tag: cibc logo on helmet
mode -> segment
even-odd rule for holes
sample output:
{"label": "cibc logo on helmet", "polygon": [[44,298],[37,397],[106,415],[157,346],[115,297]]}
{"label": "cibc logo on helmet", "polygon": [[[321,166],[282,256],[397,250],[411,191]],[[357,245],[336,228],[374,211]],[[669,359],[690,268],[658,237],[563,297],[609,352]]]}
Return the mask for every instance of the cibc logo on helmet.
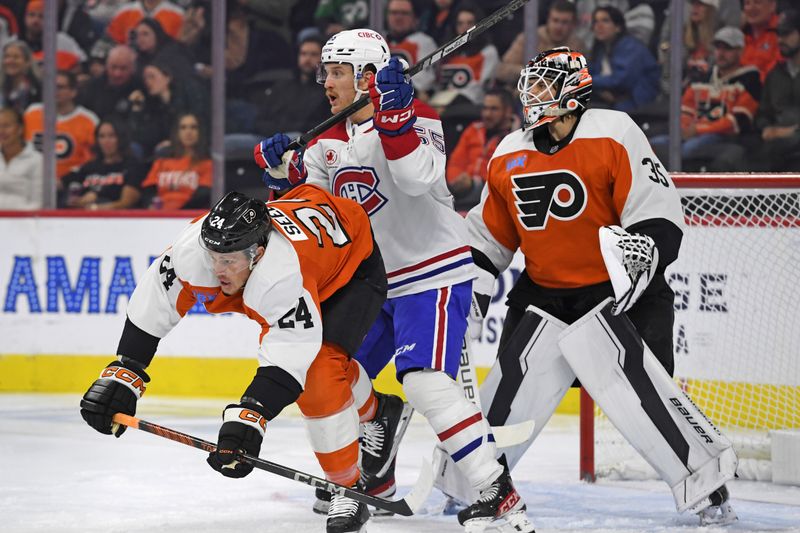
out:
{"label": "cibc logo on helmet", "polygon": [[517,175],[512,177],[513,191],[516,199],[517,217],[521,224],[528,230],[535,231],[545,229],[550,216],[563,221],[574,219],[582,213],[586,206],[587,194],[585,186],[577,175],[567,170],[557,170],[545,172]]}

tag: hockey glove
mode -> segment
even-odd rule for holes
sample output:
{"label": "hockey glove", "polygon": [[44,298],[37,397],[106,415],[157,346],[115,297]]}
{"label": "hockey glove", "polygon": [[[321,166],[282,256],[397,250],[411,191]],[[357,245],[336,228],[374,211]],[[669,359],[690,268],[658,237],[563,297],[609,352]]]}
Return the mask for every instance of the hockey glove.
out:
{"label": "hockey glove", "polygon": [[473,282],[473,290],[470,311],[468,318],[468,332],[471,339],[476,340],[481,337],[483,323],[491,301],[491,296],[493,292],[495,279],[493,275],[487,271],[481,268],[477,268],[478,276]]}
{"label": "hockey glove", "polygon": [[301,151],[287,150],[291,140],[286,134],[278,133],[267,139],[260,141],[254,148],[254,158],[256,163],[260,168],[265,169],[262,179],[266,186],[273,190],[288,190],[306,181],[307,175],[306,170],[303,164]]}
{"label": "hockey glove", "polygon": [[209,454],[207,461],[212,468],[227,477],[234,478],[240,478],[246,476],[253,470],[253,466],[246,462],[242,462],[238,454],[245,453],[254,456],[258,456],[266,426],[266,419],[263,414],[264,406],[248,403],[232,404],[227,406],[223,413],[223,423],[219,432],[217,450]]}
{"label": "hockey glove", "polygon": [[115,413],[122,413],[133,416],[136,411],[137,400],[143,395],[150,378],[141,366],[133,361],[126,359],[123,361],[115,361],[111,363],[101,372],[100,376],[90,387],[83,397],[80,403],[82,418],[94,429],[104,434],[113,434],[117,437],[121,437],[127,426],[114,424],[112,418]]}
{"label": "hockey glove", "polygon": [[613,288],[615,296],[615,303],[611,310],[613,314],[618,315],[630,309],[642,294],[654,276],[658,262],[658,251],[652,238],[644,234],[630,233],[618,226],[604,226],[599,229],[600,248]]}
{"label": "hockey glove", "polygon": [[369,92],[375,111],[373,124],[376,130],[380,133],[391,136],[401,135],[412,128],[416,120],[416,114],[413,106],[414,90],[410,81],[404,73],[404,67],[400,59],[395,57],[390,59],[389,63],[378,72],[369,85]]}

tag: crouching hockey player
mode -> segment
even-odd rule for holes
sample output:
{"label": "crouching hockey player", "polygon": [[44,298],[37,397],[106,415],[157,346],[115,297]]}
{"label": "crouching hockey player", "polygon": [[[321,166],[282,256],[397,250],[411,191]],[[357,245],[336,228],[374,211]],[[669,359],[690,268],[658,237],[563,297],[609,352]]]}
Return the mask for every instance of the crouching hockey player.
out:
{"label": "crouching hockey player", "polygon": [[[160,341],[199,300],[210,313],[240,312],[260,324],[259,367],[239,402],[225,407],[216,451],[207,456],[209,466],[229,478],[248,476],[254,466],[235,460],[240,451],[257,457],[270,420],[296,400],[305,419],[311,444],[327,480],[362,489],[358,464],[359,417],[373,414],[377,405],[367,373],[352,358],[386,299],[386,274],[379,248],[374,242],[368,216],[358,204],[308,184],[292,190],[279,201],[265,203],[234,192],[221,199],[208,214],[193,221],[166,252],[155,260],[132,294],[118,351],[119,359],[109,364],[81,399],[81,414],[87,423],[101,433],[121,436],[126,426],[111,426],[114,413],[133,414],[149,380],[147,370]],[[337,494],[328,508],[327,533],[359,532],[370,516],[367,505]]]}
{"label": "crouching hockey player", "polygon": [[652,151],[643,133],[625,112],[587,109],[593,83],[582,54],[562,48],[539,53],[521,72],[518,88],[524,109],[524,127],[504,138],[492,157],[481,201],[467,217],[479,277],[475,284],[471,334],[478,337],[496,277],[507,268],[517,248],[525,255],[525,270],[507,296],[508,309],[502,331],[498,358],[481,390],[482,406],[490,424],[494,426],[535,419],[535,431],[529,442],[503,451],[511,469],[544,426],[576,376],[617,428],[671,488],[678,511],[699,512],[703,524],[731,522],[737,518],[728,501],[726,482],[734,477],[738,460],[730,443],[673,382],[673,293],[665,280],[664,269],[676,259],[683,233],[683,216],[676,188]]}
{"label": "crouching hockey player", "polygon": [[[458,515],[467,531],[481,531],[488,526],[510,526],[514,531],[533,532],[533,528],[526,518],[525,506],[515,489],[508,472],[496,459],[496,447],[489,427],[479,408],[466,398],[454,378],[458,367],[461,345],[466,329],[475,272],[465,222],[453,209],[453,200],[445,184],[445,154],[441,121],[434,111],[416,98],[399,59],[390,59],[389,48],[381,35],[366,28],[337,33],[323,47],[320,77],[334,114],[368,93],[372,102],[310,142],[303,155],[287,150],[288,136],[278,134],[254,147],[256,162],[266,170],[265,181],[274,189],[286,188],[304,180],[359,202],[369,215],[386,264],[389,296],[356,356],[373,378],[394,357],[398,378],[411,406],[426,417],[445,449],[480,497]],[[366,437],[362,445],[364,474],[369,489],[383,495],[394,494],[394,458],[372,461]]]}

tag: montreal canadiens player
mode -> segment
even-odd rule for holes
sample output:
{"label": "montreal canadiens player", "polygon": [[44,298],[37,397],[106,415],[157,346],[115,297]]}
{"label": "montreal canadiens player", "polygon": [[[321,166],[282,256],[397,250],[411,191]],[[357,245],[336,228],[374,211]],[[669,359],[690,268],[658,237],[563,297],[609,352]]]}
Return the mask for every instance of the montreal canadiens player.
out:
{"label": "montreal canadiens player", "polygon": [[725,483],[734,477],[737,459],[731,444],[673,382],[673,296],[663,270],[676,259],[683,233],[683,215],[677,190],[647,142],[645,135],[626,113],[588,108],[593,83],[583,55],[565,48],[543,51],[521,71],[518,87],[524,110],[524,126],[502,140],[489,163],[487,182],[480,202],[467,217],[478,273],[470,332],[477,338],[498,274],[507,268],[518,248],[525,256],[525,269],[509,293],[498,358],[480,392],[484,411],[492,426],[514,423],[533,418],[537,427],[529,442],[503,451],[511,469],[543,427],[576,376],[622,434],[671,487],[678,510],[698,512],[704,524],[735,521]]}
{"label": "montreal canadiens player", "polygon": [[[444,447],[481,497],[457,516],[467,531],[480,531],[491,525],[527,532],[534,531],[507,470],[495,459],[496,449],[490,429],[477,406],[466,398],[454,379],[457,370],[470,307],[474,269],[465,221],[453,208],[453,201],[445,182],[446,161],[441,122],[435,112],[416,98],[399,59],[391,57],[383,36],[367,28],[336,33],[323,47],[319,81],[323,85],[334,114],[367,93],[371,103],[310,142],[303,154],[285,150],[291,139],[279,133],[255,146],[255,161],[266,170],[265,180],[273,189],[284,189],[304,180],[359,202],[368,213],[386,265],[389,297],[356,356],[372,378],[394,357],[398,378],[411,406],[426,417]],[[362,464],[368,487],[383,494],[394,493],[393,461],[385,473],[375,468],[394,459],[388,457],[383,461]],[[367,426],[361,455],[368,457],[367,443]]]}
{"label": "montreal canadiens player", "polygon": [[[210,213],[192,222],[178,237],[172,246],[155,260],[132,294],[118,350],[119,360],[109,363],[81,400],[81,414],[88,424],[101,433],[120,436],[126,427],[111,425],[114,413],[135,414],[137,404],[150,380],[146,370],[155,354],[159,342],[198,301],[210,313],[240,312],[258,323],[261,329],[257,342],[259,366],[239,402],[225,407],[216,451],[208,455],[209,466],[229,478],[241,478],[253,471],[253,465],[235,459],[240,450],[257,457],[270,421],[295,400],[306,420],[311,444],[327,480],[363,490],[358,463],[359,416],[376,406],[370,380],[352,357],[384,303],[386,295],[385,269],[367,217],[360,205],[311,185],[302,185],[276,202],[264,203],[233,191],[220,200]],[[330,503],[326,526],[327,533],[359,532],[370,517],[367,505],[337,494]]]}

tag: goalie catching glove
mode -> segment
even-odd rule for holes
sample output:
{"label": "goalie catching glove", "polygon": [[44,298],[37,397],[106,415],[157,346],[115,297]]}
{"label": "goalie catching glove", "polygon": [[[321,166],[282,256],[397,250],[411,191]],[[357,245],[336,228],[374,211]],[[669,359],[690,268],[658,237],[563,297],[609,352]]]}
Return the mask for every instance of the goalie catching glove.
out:
{"label": "goalie catching glove", "polygon": [[212,468],[227,477],[234,478],[241,478],[249,474],[253,469],[253,465],[241,461],[239,455],[243,453],[258,457],[266,427],[266,419],[263,413],[264,407],[258,402],[243,401],[242,403],[228,405],[223,413],[223,423],[219,432],[217,450],[208,454],[207,462]]}
{"label": "goalie catching glove", "polygon": [[658,251],[652,238],[644,234],[630,233],[618,226],[604,226],[599,229],[600,248],[614,290],[615,302],[612,308],[612,314],[617,315],[630,309],[648,286],[654,275],[658,264]]}
{"label": "goalie catching glove", "polygon": [[265,171],[261,179],[269,189],[278,191],[290,189],[304,182],[308,176],[302,160],[302,152],[293,150],[287,150],[291,140],[288,136],[282,133],[278,133],[254,146],[254,158],[257,165]]}
{"label": "goalie catching glove", "polygon": [[404,134],[412,128],[416,120],[416,114],[413,106],[414,90],[409,79],[404,73],[404,64],[396,56],[389,60],[387,65],[381,69],[369,84],[369,94],[375,110],[373,124],[378,132],[385,135],[394,136]]}
{"label": "goalie catching glove", "polygon": [[83,397],[80,403],[82,417],[89,425],[99,432],[119,437],[124,433],[126,426],[112,423],[113,414],[123,413],[131,416],[135,415],[137,402],[145,392],[146,384],[151,380],[142,366],[126,357],[120,361],[113,361],[101,372],[100,376],[90,387]]}

